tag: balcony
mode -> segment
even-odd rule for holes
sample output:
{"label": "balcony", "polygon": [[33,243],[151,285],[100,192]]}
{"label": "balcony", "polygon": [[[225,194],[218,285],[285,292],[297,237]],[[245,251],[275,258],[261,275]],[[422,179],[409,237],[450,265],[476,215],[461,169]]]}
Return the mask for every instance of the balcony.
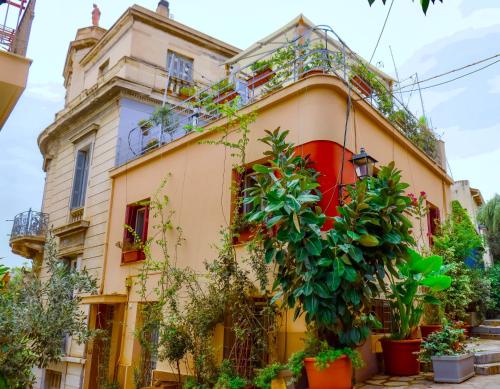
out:
{"label": "balcony", "polygon": [[284,44],[273,43],[260,47],[259,55],[240,54],[230,63],[233,69],[228,77],[196,91],[190,97],[180,96],[182,102],[174,105],[164,104],[164,115],[161,121],[145,118],[126,134],[119,136],[119,147],[117,151],[117,165],[123,164],[155,149],[182,137],[197,128],[203,127],[221,117],[226,103],[236,104],[236,108],[243,108],[303,79],[316,75],[325,75],[339,78],[347,86],[352,101],[363,100],[375,109],[418,148],[439,165],[443,159],[437,136],[429,127],[425,118],[416,118],[392,92],[392,84],[394,80],[363,60],[356,54],[328,27],[321,26],[312,29]]}
{"label": "balcony", "polygon": [[48,227],[48,215],[44,213],[34,211],[30,210],[16,215],[13,221],[13,225],[10,237],[10,246],[13,253],[29,259],[40,259],[43,253]]}
{"label": "balcony", "polygon": [[35,0],[11,0],[0,6],[0,118],[0,129],[2,128],[20,97],[26,86],[27,79],[31,60],[25,57],[27,49],[31,27],[34,16]]}

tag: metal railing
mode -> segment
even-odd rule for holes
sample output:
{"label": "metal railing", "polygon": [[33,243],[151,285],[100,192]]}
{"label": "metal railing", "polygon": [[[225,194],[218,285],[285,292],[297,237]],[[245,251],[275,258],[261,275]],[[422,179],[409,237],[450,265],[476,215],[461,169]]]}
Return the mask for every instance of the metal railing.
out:
{"label": "metal railing", "polygon": [[[401,132],[433,159],[439,161],[437,145],[425,146],[417,135],[423,130],[419,128],[419,120],[408,110],[406,105],[395,97],[390,88],[390,83],[382,74],[365,62],[347,46],[331,28],[326,26],[317,26],[304,34],[261,55],[256,60],[241,67],[235,64],[229,76],[199,91],[179,104],[170,105],[170,117],[166,121],[168,125],[159,125],[148,128],[135,127],[129,133],[127,139],[119,139],[119,143],[126,142],[128,147],[120,147],[117,157],[117,165],[123,164],[167,143],[171,142],[187,134],[197,127],[203,127],[222,116],[222,104],[230,102],[241,108],[261,99],[272,93],[313,74],[321,74],[334,76],[342,80],[349,89],[351,100],[364,100],[389,120]],[[430,141],[438,140],[433,131],[426,127]],[[370,80],[363,79],[366,74],[370,75]],[[351,94],[352,89],[358,93]]]}
{"label": "metal railing", "polygon": [[48,221],[49,219],[48,214],[42,213],[31,210],[16,215],[13,221],[13,225],[10,237],[11,240],[21,237],[45,237],[48,230]]}
{"label": "metal railing", "polygon": [[0,49],[11,52],[22,56],[26,55],[29,37],[34,16],[35,0],[6,0],[6,2],[0,5]]}

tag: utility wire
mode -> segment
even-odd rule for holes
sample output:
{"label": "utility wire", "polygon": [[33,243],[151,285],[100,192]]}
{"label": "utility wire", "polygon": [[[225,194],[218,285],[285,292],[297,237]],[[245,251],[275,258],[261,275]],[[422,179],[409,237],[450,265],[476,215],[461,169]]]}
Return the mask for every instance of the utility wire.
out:
{"label": "utility wire", "polygon": [[[484,59],[471,63],[455,69],[450,70],[444,73],[439,74],[417,82],[419,84],[424,83],[431,80],[456,72],[470,67],[474,66],[492,59],[496,58],[500,56],[500,53],[494,55]],[[415,82],[414,83],[402,86],[399,86],[401,87],[395,90],[397,91],[402,90],[410,87],[415,84]]]}
{"label": "utility wire", "polygon": [[392,0],[389,8],[383,25],[376,44],[372,54],[369,61],[370,65],[372,61],[377,49],[384,31],[390,14],[392,8],[394,3],[394,0]]}
{"label": "utility wire", "polygon": [[[443,85],[457,80],[473,74],[485,69],[499,62],[500,62],[500,59],[499,59],[495,61],[482,67],[470,72],[464,74],[460,76],[453,78],[449,80],[434,84],[430,85],[420,88],[422,90],[428,89]],[[412,91],[406,90],[397,90],[395,91],[399,91],[402,93],[407,93]],[[423,82],[421,81],[416,83],[419,84]]]}

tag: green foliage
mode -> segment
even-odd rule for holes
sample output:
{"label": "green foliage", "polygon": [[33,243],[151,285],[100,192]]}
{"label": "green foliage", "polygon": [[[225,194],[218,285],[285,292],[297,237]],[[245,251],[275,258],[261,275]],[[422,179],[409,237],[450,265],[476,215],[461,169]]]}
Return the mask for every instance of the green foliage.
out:
{"label": "green foliage", "polygon": [[12,279],[0,292],[0,375],[8,384],[8,388],[23,388],[30,385],[34,378],[31,369],[36,366],[43,368],[49,364],[59,362],[63,354],[62,347],[65,336],[69,335],[81,342],[85,342],[90,336],[86,323],[86,318],[80,309],[81,293],[96,293],[96,280],[85,270],[79,271],[71,270],[60,260],[54,239],[49,236],[45,249],[45,277],[41,279],[39,269],[32,271],[18,270],[14,272]]}
{"label": "green foliage", "polygon": [[420,362],[430,362],[432,356],[439,356],[462,355],[468,353],[464,343],[466,339],[463,329],[458,329],[448,324],[445,324],[442,330],[431,333],[422,344],[422,350],[419,355]]}
{"label": "green foliage", "polygon": [[248,383],[246,379],[237,375],[231,362],[225,359],[221,364],[218,378],[215,384],[214,389],[241,389],[246,387]]}
{"label": "green foliage", "polygon": [[500,264],[496,264],[487,271],[486,275],[491,284],[491,289],[490,287],[491,294],[492,304],[490,308],[491,313],[494,318],[496,314],[500,312]]}
{"label": "green foliage", "polygon": [[477,219],[487,228],[487,233],[486,233],[488,245],[492,256],[495,262],[500,262],[500,195],[497,194],[491,199],[481,208]]}
{"label": "green foliage", "polygon": [[[436,0],[420,0],[421,6],[424,13],[425,15],[431,2],[433,3],[431,4],[435,4]],[[371,6],[375,1],[376,0],[368,0],[369,5]],[[383,4],[385,5],[387,0],[382,0]],[[442,3],[443,3],[443,0],[438,0]]]}
{"label": "green foliage", "polygon": [[400,182],[400,172],[395,169],[393,164],[382,168],[377,178],[369,178],[347,188],[349,201],[338,209],[340,216],[336,217],[334,228],[324,233],[320,231],[327,217],[317,205],[322,195],[318,190],[317,171],[309,167],[309,159],[294,155],[294,146],[285,141],[288,132],[277,129],[261,140],[271,148],[264,154],[270,158],[270,166],[254,165],[255,185],[247,190],[246,203],[253,205],[253,211],[247,215],[247,220],[262,228],[266,262],[276,264],[275,300],[282,299],[287,306],[295,309],[295,318],[304,313],[306,322],[315,324],[320,332],[332,332],[338,335],[336,345],[352,347],[364,341],[377,320],[370,314],[371,299],[378,294],[378,287],[384,288],[385,266],[389,266],[394,273],[393,264],[406,253],[406,248],[414,242],[409,233],[410,223],[403,214],[408,208],[410,200],[403,192],[407,185]]}
{"label": "green foliage", "polygon": [[467,212],[456,199],[451,204],[451,213],[449,217],[441,227],[441,229],[437,236],[434,237],[434,246],[433,251],[437,253],[444,252],[449,249],[453,250],[453,255],[448,257],[454,262],[463,262],[469,257],[474,257],[477,262],[482,262],[483,244],[482,239],[477,232]]}
{"label": "green foliage", "polygon": [[258,373],[254,379],[254,384],[257,388],[264,389],[271,389],[271,384],[273,379],[277,378],[279,374],[282,370],[286,369],[287,366],[277,362],[274,363],[263,368],[258,371]]}
{"label": "green foliage", "polygon": [[388,273],[390,285],[390,292],[388,296],[391,308],[393,321],[392,337],[395,339],[409,339],[412,335],[418,326],[424,310],[424,304],[440,304],[439,300],[435,298],[435,293],[449,288],[451,281],[451,277],[446,275],[447,268],[443,266],[443,258],[436,255],[425,257],[413,250],[409,249],[408,256],[406,261],[398,264],[398,272],[396,275]]}
{"label": "green foliage", "polygon": [[158,106],[155,110],[151,115],[150,120],[153,124],[160,127],[162,132],[170,134],[176,130],[177,130],[176,125],[176,121],[172,107],[168,104],[163,104],[165,105]]}
{"label": "green foliage", "polygon": [[265,59],[256,61],[250,65],[250,69],[255,73],[260,73],[272,67],[272,60],[263,60]]}

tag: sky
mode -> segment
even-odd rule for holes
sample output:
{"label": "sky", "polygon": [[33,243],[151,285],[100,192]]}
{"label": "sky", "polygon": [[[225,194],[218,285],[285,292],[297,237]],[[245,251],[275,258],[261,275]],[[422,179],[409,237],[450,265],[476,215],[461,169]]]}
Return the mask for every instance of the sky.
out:
{"label": "sky", "polygon": [[[6,266],[20,266],[26,260],[11,253],[8,243],[13,216],[28,209],[40,210],[45,176],[42,170],[42,159],[36,140],[39,133],[53,121],[54,114],[64,106],[63,68],[69,43],[75,36],[77,28],[90,26],[93,0],[46,0],[38,2],[27,56],[33,60],[26,90],[0,133],[0,257]],[[389,46],[392,50],[400,79],[404,80],[415,74],[422,80],[500,53],[500,0],[447,0],[430,7],[426,17],[422,12],[418,1],[395,0],[384,31],[373,60],[385,73],[395,74]],[[431,120],[436,132],[445,140],[450,172],[454,180],[469,179],[472,186],[480,189],[487,200],[500,190],[500,62],[474,74],[440,86],[423,89],[436,83],[445,81],[493,61],[422,84],[423,108],[417,91],[403,94],[403,98],[419,116],[424,112]],[[367,0],[255,0],[248,2],[229,0],[170,0],[170,8],[175,20],[243,49],[276,30],[301,13],[314,22],[331,26],[351,48],[367,59],[371,57],[388,11],[390,2],[385,6],[378,0],[370,8]],[[108,29],[134,1],[120,0],[95,0],[102,11],[100,26]],[[158,0],[136,0],[135,3],[154,10]]]}

